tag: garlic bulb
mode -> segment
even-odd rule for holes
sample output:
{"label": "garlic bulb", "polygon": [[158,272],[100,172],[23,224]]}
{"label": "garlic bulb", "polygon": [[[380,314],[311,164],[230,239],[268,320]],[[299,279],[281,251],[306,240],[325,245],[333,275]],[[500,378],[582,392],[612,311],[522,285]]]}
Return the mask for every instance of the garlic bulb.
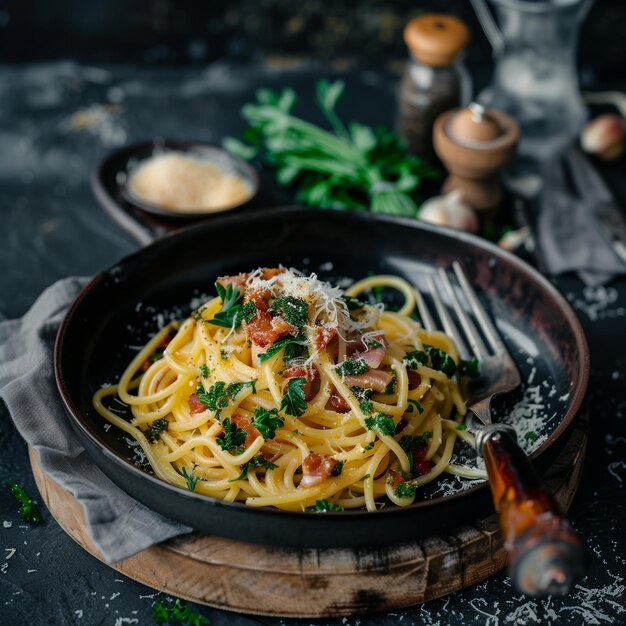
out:
{"label": "garlic bulb", "polygon": [[586,125],[581,134],[581,145],[584,151],[594,155],[603,160],[613,160],[622,155],[626,147],[626,120],[620,116],[609,114],[604,114],[592,120]]}
{"label": "garlic bulb", "polygon": [[424,203],[421,207],[418,216],[419,219],[430,223],[454,228],[477,234],[479,227],[479,222],[475,212],[462,198],[461,194],[458,190],[454,190],[447,194],[431,198]]}

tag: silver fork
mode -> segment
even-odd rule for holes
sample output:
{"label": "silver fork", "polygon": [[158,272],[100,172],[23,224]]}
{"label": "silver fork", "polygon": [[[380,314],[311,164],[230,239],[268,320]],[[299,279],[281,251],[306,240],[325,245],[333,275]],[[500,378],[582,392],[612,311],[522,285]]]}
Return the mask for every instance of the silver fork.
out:
{"label": "silver fork", "polygon": [[[468,409],[483,425],[472,429],[476,437],[477,452],[484,457],[493,500],[509,556],[509,573],[515,587],[522,593],[535,597],[568,593],[585,571],[585,551],[581,537],[572,527],[517,442],[515,430],[512,426],[491,422],[491,400],[497,395],[512,392],[522,384],[519,370],[459,263],[453,262],[452,267],[458,286],[456,290],[448,272],[439,267],[437,275],[444,291],[439,289],[433,277],[429,275],[426,281],[441,327],[437,325],[421,293],[416,288],[415,293],[418,310],[426,330],[443,330],[454,340],[461,355],[465,358],[475,356],[479,362],[479,377],[467,383]],[[446,295],[452,310],[445,305],[442,293]]]}

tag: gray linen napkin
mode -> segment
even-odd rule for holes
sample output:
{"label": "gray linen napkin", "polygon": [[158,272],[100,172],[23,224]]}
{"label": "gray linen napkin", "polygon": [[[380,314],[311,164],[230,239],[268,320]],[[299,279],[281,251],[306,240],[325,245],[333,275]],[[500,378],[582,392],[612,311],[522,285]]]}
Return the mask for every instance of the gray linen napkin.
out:
{"label": "gray linen napkin", "polygon": [[576,193],[571,184],[576,184],[575,175],[568,178],[565,171],[568,154],[578,149],[572,146],[547,164],[544,170],[542,190],[538,204],[537,234],[543,262],[551,276],[572,272],[576,273],[587,286],[594,287],[607,283],[617,276],[626,274],[626,266],[612,249],[592,211],[594,199],[593,190],[583,189],[581,193]]}
{"label": "gray linen napkin", "polygon": [[44,292],[22,319],[0,322],[0,393],[20,434],[38,453],[43,470],[60,485],[74,495],[83,508],[91,537],[107,562],[112,563],[122,560],[152,545],[192,530],[152,511],[131,498],[110,481],[93,463],[81,445],[70,424],[56,389],[53,372],[53,348],[56,332],[70,304],[87,279],[73,277],[59,281]]}

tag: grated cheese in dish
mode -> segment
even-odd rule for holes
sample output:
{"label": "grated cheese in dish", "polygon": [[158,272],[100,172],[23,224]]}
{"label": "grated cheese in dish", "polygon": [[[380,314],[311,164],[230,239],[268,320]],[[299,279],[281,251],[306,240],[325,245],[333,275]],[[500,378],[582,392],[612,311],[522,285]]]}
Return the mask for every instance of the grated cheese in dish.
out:
{"label": "grated cheese in dish", "polygon": [[252,193],[251,187],[245,179],[219,165],[217,161],[187,155],[181,152],[172,151],[152,156],[141,163],[130,175],[128,186],[130,192],[145,202],[174,211],[197,212],[216,210],[240,204],[248,199]]}

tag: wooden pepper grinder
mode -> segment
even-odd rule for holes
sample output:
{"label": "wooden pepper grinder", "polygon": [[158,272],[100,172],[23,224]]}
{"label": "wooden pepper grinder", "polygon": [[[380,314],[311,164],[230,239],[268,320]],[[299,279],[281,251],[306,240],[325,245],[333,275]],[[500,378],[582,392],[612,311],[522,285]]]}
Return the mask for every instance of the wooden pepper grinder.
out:
{"label": "wooden pepper grinder", "polygon": [[513,158],[520,135],[519,125],[513,117],[496,110],[487,110],[480,105],[473,103],[466,108],[450,110],[440,115],[435,122],[433,136],[435,151],[450,174],[443,187],[444,194],[456,188],[461,191],[463,199],[478,211],[491,212],[500,205],[503,195],[498,176],[499,170]]}

